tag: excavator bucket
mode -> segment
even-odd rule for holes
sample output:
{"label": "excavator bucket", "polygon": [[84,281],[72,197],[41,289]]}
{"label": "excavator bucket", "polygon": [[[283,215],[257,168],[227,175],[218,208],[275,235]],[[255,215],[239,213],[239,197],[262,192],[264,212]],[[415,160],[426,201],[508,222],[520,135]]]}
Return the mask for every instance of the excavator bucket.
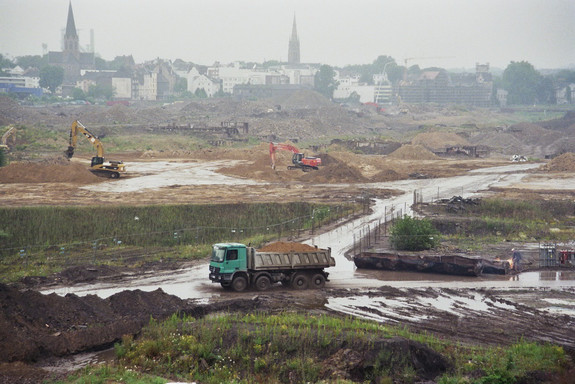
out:
{"label": "excavator bucket", "polygon": [[71,159],[73,157],[74,153],[74,148],[73,146],[69,146],[67,150],[64,152],[68,159]]}

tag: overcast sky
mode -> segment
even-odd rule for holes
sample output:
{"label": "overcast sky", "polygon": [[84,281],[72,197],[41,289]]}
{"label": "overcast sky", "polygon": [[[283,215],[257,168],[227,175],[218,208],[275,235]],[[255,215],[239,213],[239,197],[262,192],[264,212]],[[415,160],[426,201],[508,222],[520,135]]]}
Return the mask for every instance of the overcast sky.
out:
{"label": "overcast sky", "polygon": [[[417,65],[421,67],[438,66],[445,68],[474,68],[476,63],[490,63],[492,67],[504,68],[512,61],[528,61],[538,69],[575,67],[575,0],[71,0],[82,47],[90,44],[90,30],[94,30],[96,54],[108,61],[119,55],[132,55],[137,63],[156,58],[185,60],[209,66],[215,62],[286,60],[294,14],[296,18],[302,62],[319,63],[335,66],[372,63],[379,55],[390,55],[400,64]],[[26,55],[42,55],[44,42],[48,51],[61,51],[61,34],[66,24],[69,0],[0,0],[0,53],[11,58]]]}

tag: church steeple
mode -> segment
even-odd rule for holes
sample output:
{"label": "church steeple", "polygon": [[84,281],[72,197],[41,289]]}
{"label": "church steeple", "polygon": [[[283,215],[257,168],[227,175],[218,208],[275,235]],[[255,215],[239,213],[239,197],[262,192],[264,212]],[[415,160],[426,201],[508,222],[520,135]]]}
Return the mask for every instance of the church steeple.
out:
{"label": "church steeple", "polygon": [[69,6],[68,15],[65,34],[64,37],[64,51],[69,52],[79,52],[79,38],[77,34],[71,2],[70,0]]}
{"label": "church steeple", "polygon": [[299,39],[297,34],[296,19],[294,14],[292,33],[289,41],[288,58],[288,63],[293,64],[300,64],[300,48]]}

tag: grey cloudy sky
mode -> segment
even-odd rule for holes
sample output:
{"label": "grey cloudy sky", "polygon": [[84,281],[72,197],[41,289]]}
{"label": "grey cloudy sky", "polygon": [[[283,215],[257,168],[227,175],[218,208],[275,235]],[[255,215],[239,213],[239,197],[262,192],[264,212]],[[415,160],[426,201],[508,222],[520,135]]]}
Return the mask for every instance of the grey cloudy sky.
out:
{"label": "grey cloudy sky", "polygon": [[[401,65],[409,58],[408,65],[437,66],[448,68],[473,68],[476,63],[490,63],[492,67],[504,68],[512,61],[528,61],[538,69],[575,67],[575,0],[71,0],[81,45],[90,44],[90,30],[94,30],[96,51],[103,59],[110,60],[119,55],[133,55],[136,62],[157,58],[180,59],[210,66],[214,62],[287,60],[287,50],[294,13],[296,17],[302,62],[319,63],[335,66],[371,63],[380,55],[390,55]],[[0,54],[11,57],[43,54],[42,44],[46,43],[49,51],[61,51],[61,30],[65,27],[69,0],[0,0]]]}

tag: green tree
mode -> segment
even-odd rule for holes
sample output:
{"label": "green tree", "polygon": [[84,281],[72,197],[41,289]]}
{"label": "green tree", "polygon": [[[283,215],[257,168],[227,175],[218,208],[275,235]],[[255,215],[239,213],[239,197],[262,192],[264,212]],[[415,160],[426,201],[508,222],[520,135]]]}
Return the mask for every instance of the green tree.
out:
{"label": "green tree", "polygon": [[517,62],[512,61],[503,72],[502,79],[503,88],[508,92],[507,100],[509,104],[528,105],[533,104],[537,101],[538,91],[538,87],[541,82],[541,76],[530,63],[525,61]]}
{"label": "green tree", "polygon": [[199,98],[206,98],[208,97],[206,91],[202,88],[197,88],[195,92],[194,93],[195,96]]}
{"label": "green tree", "polygon": [[7,163],[6,154],[4,149],[0,148],[0,167],[7,165]]}
{"label": "green tree", "polygon": [[12,68],[15,66],[13,62],[9,59],[0,54],[0,70],[4,68]]}
{"label": "green tree", "polygon": [[55,93],[57,87],[58,87],[63,83],[64,75],[64,69],[60,67],[56,66],[44,66],[40,71],[40,79],[39,83],[41,87],[49,89],[52,93]]}
{"label": "green tree", "polygon": [[396,220],[391,230],[390,243],[396,250],[419,251],[433,248],[439,244],[439,232],[435,229],[430,221],[425,219],[416,219],[406,215],[401,219]]}
{"label": "green tree", "polygon": [[178,77],[175,84],[174,89],[175,92],[182,93],[186,91],[188,86],[188,82],[186,78],[182,77]]}
{"label": "green tree", "polygon": [[554,83],[552,78],[548,76],[544,77],[541,77],[539,83],[536,88],[537,90],[536,98],[539,103],[550,104],[556,104],[557,103]]}
{"label": "green tree", "polygon": [[75,100],[84,100],[86,99],[86,95],[82,89],[78,88],[74,88],[72,92],[72,98]]}
{"label": "green tree", "polygon": [[114,95],[114,89],[112,85],[105,85],[98,84],[94,85],[90,85],[89,87],[87,96],[93,98],[104,98],[108,100],[112,99]]}
{"label": "green tree", "polygon": [[28,55],[26,56],[21,56],[16,58],[16,62],[20,67],[25,69],[31,67],[41,69],[48,65],[48,55],[43,56],[37,55]]}
{"label": "green tree", "polygon": [[327,65],[322,65],[319,70],[315,75],[315,90],[331,100],[333,98],[333,94],[339,83],[335,79],[335,71],[331,66]]}

